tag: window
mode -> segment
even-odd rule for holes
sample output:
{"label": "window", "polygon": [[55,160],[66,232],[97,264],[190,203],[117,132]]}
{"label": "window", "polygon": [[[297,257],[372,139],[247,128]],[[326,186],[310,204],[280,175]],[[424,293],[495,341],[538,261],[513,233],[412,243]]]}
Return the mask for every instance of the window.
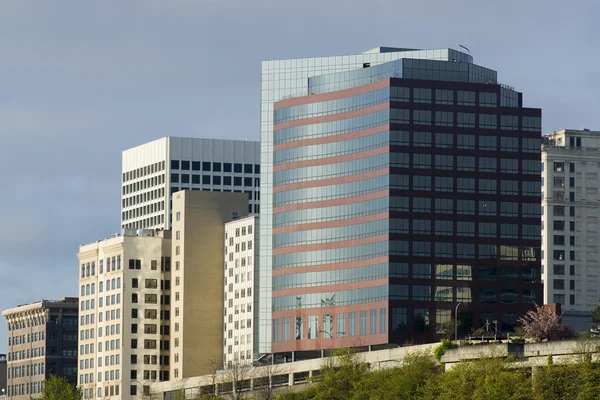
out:
{"label": "window", "polygon": [[412,268],[413,274],[413,278],[416,279],[430,279],[431,277],[431,265],[429,264],[413,264]]}
{"label": "window", "polygon": [[454,139],[453,135],[448,133],[436,133],[435,136],[435,147],[440,148],[452,148]]}
{"label": "window", "polygon": [[501,161],[501,172],[506,173],[513,174],[517,174],[519,169],[518,164],[518,160],[516,159],[505,159],[503,158],[499,161]]}
{"label": "window", "polygon": [[452,236],[454,232],[453,231],[453,222],[451,221],[435,221],[435,231],[436,235],[445,236]]}
{"label": "window", "polygon": [[491,151],[496,151],[497,149],[497,140],[495,136],[479,136],[479,148],[480,150]]}
{"label": "window", "polygon": [[497,202],[495,201],[483,200],[485,201],[479,201],[478,205],[479,207],[479,215],[494,216],[497,214]]}
{"label": "window", "polygon": [[554,172],[564,172],[565,168],[564,166],[564,162],[554,162],[553,164]]}
{"label": "window", "polygon": [[435,179],[436,191],[441,192],[451,192],[454,190],[453,179],[452,177],[436,177]]}
{"label": "window", "polygon": [[454,210],[453,200],[449,199],[435,199],[435,213],[444,214],[453,214]]}
{"label": "window", "polygon": [[418,176],[413,176],[413,188],[414,190],[425,191],[430,191],[431,189],[431,177],[429,176],[420,176],[416,175]]}
{"label": "window", "polygon": [[473,91],[463,91],[459,90],[458,92],[457,90],[457,104],[460,106],[475,106],[475,92]]}
{"label": "window", "polygon": [[413,91],[413,102],[416,103],[431,103],[432,97],[432,90],[428,88],[414,88]]}
{"label": "window", "polygon": [[452,127],[454,124],[454,114],[453,112],[441,111],[436,111],[435,114],[436,122],[435,120],[435,125],[438,126],[445,126]]}
{"label": "window", "polygon": [[426,125],[428,126],[432,124],[432,112],[429,110],[413,110],[413,124],[416,125]]}
{"label": "window", "polygon": [[480,157],[479,160],[479,171],[482,172],[496,172],[497,170],[497,160],[496,158],[484,157]]}
{"label": "window", "polygon": [[414,333],[424,333],[429,331],[429,310],[422,308],[415,308],[414,311],[413,321],[414,327]]}
{"label": "window", "polygon": [[435,279],[442,280],[452,280],[453,278],[453,265],[451,264],[436,264],[436,266]]}
{"label": "window", "polygon": [[436,155],[435,157],[436,169],[445,170],[453,170],[453,156],[447,155]]}
{"label": "window", "polygon": [[429,154],[413,154],[413,167],[419,169],[430,169],[431,167],[431,155]]}
{"label": "window", "polygon": [[457,190],[458,192],[467,193],[474,193],[475,191],[475,179],[471,178],[457,178]]}
{"label": "window", "polygon": [[413,256],[422,256],[426,257],[430,256],[431,252],[431,243],[429,242],[420,242],[414,241],[412,244],[413,250],[412,248],[413,254]]}
{"label": "window", "polygon": [[[501,129],[504,130],[515,130],[515,131],[519,129],[519,117],[517,116],[503,115],[501,117]],[[538,152],[540,147],[541,146],[538,146]]]}
{"label": "window", "polygon": [[350,328],[349,336],[356,336],[356,312],[350,312],[349,315],[349,330]]}
{"label": "window", "polygon": [[430,132],[413,132],[413,145],[416,147],[431,147],[432,140]]}
{"label": "window", "polygon": [[392,308],[391,330],[395,332],[405,331],[407,328],[407,321],[408,323],[407,314],[407,308]]}
{"label": "window", "polygon": [[475,223],[473,222],[459,221],[457,223],[457,236],[466,236],[473,237],[475,232]]}
{"label": "window", "polygon": [[454,104],[454,90],[436,89],[435,92],[435,103],[438,104],[443,104],[450,105]]}
{"label": "window", "polygon": [[473,135],[458,134],[457,137],[457,145],[458,149],[475,149],[475,136]]}
{"label": "window", "polygon": [[431,231],[431,221],[429,220],[419,220],[415,219],[417,220],[413,220],[413,233],[416,234],[423,234],[430,235]]}
{"label": "window", "polygon": [[457,159],[457,169],[460,171],[474,171],[475,169],[475,159],[474,157],[464,156],[458,156]]}
{"label": "window", "polygon": [[474,215],[475,213],[475,201],[473,200],[457,200],[457,213],[463,215]]}
{"label": "window", "polygon": [[495,180],[485,179],[479,179],[479,193],[496,194],[497,190],[497,184]]}
{"label": "window", "polygon": [[479,127],[483,129],[497,129],[497,116],[493,114],[479,114]]}
{"label": "window", "polygon": [[479,106],[482,107],[497,107],[497,93],[481,92],[479,94]]}
{"label": "window", "polygon": [[457,113],[457,126],[460,127],[474,128],[475,126],[475,113],[468,113],[461,112]]}
{"label": "window", "polygon": [[564,290],[565,288],[565,280],[563,279],[554,279],[553,282],[553,288],[556,290]]}

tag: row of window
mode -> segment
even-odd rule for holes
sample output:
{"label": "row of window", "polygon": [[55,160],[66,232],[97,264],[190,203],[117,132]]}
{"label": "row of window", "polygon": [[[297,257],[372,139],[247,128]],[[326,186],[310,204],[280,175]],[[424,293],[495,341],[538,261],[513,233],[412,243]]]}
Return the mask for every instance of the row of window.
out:
{"label": "row of window", "polygon": [[[129,197],[123,198],[122,203],[122,207],[125,208],[133,206],[139,204],[159,199],[160,201],[155,204],[164,204],[164,193],[165,188],[161,188]],[[154,210],[157,211],[161,208],[161,206],[153,206]],[[164,205],[163,205],[161,209],[164,209]]]}
{"label": "row of window", "polygon": [[180,174],[172,172],[170,181],[171,183],[194,184],[215,185],[234,186],[239,187],[243,186],[250,187],[254,186],[256,187],[260,187],[260,178],[244,177],[246,178],[228,176],[212,175]]}
{"label": "row of window", "polygon": [[[25,334],[12,337],[8,337],[8,346],[15,346],[24,344],[28,343],[32,343],[45,340],[45,336],[46,336],[44,331],[39,331],[41,332],[37,332],[25,335]],[[48,337],[48,339],[53,340],[57,339],[57,332],[51,332],[51,336]]]}
{"label": "row of window", "polygon": [[7,368],[7,378],[10,379],[21,378],[25,377],[34,376],[45,375],[45,363],[41,362],[43,363],[38,363],[27,365],[12,367]]}
{"label": "row of window", "polygon": [[131,171],[123,173],[123,180],[124,182],[142,177],[147,175],[156,173],[162,171],[164,171],[166,166],[165,161],[154,163],[147,166],[141,167]]}
{"label": "row of window", "polygon": [[141,191],[152,187],[156,187],[156,189],[150,191],[142,194],[138,194],[138,196],[143,195],[146,199],[153,198],[157,198],[164,195],[164,188],[158,187],[159,186],[164,186],[165,180],[165,176],[166,175],[162,174],[157,176],[145,179],[135,182],[128,184],[123,185],[122,190],[122,194],[123,196]]}
{"label": "row of window", "polygon": [[254,164],[231,163],[211,162],[207,162],[179,160],[171,160],[170,164],[171,170],[187,170],[209,172],[229,172],[251,174],[260,174],[260,164]]}
{"label": "row of window", "polygon": [[290,268],[303,266],[335,264],[387,256],[402,256],[448,258],[473,259],[496,259],[510,261],[527,261],[536,262],[540,260],[540,248],[533,246],[521,246],[505,244],[500,245],[492,244],[459,243],[445,242],[415,241],[401,240],[391,240],[350,247],[292,253],[274,256],[274,269]]}

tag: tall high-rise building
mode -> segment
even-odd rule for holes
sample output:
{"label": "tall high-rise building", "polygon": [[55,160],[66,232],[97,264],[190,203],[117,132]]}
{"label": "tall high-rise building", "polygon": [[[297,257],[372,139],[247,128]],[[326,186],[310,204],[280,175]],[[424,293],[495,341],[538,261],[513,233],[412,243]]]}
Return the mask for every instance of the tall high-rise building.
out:
{"label": "tall high-rise building", "polygon": [[45,300],[4,310],[2,314],[6,319],[8,330],[8,349],[6,369],[7,373],[6,390],[7,399],[14,400],[26,400],[39,397],[42,391],[44,381],[52,375],[64,377],[73,385],[77,385],[77,367],[78,299],[68,297],[57,301]]}
{"label": "tall high-rise building", "polygon": [[175,380],[209,374],[223,365],[223,333],[231,325],[223,323],[224,307],[224,271],[225,259],[223,241],[225,230],[225,224],[239,217],[247,216],[247,198],[244,194],[189,191],[182,191],[173,194],[173,222],[172,226],[173,238],[172,261],[174,265],[172,273],[172,287],[171,316],[172,322],[171,337],[171,380]]}
{"label": "tall high-rise building", "polygon": [[170,231],[134,230],[125,230],[123,234],[89,244],[80,246],[78,257],[80,265],[79,279],[80,291],[79,358],[79,374],[78,385],[82,390],[83,398],[119,399],[126,400],[142,398],[143,388],[153,381],[169,380],[170,321],[171,241]]}
{"label": "tall high-rise building", "polygon": [[266,123],[274,131],[262,134],[269,142],[272,158],[262,163],[263,173],[272,172],[272,180],[263,181],[263,212],[269,215],[261,223],[261,251],[272,244],[266,256],[272,274],[272,353],[306,352],[344,346],[384,346],[412,339],[422,343],[439,339],[438,332],[457,318],[461,335],[485,325],[504,332],[513,330],[520,315],[542,300],[540,252],[540,180],[541,110],[523,107],[522,94],[497,81],[497,72],[474,64],[470,56],[448,49],[431,51],[395,51],[392,59],[377,64],[355,56],[361,63],[350,71],[325,71],[303,80],[304,89],[272,105],[273,120]]}
{"label": "tall high-rise building", "polygon": [[256,339],[259,345],[259,351],[264,354],[271,352],[272,330],[272,319],[273,223],[273,157],[274,153],[273,124],[274,102],[288,98],[309,95],[309,78],[335,73],[360,70],[364,67],[377,65],[403,59],[418,59],[457,62],[456,66],[479,68],[472,63],[472,56],[451,49],[419,50],[400,48],[378,47],[360,54],[354,55],[263,61],[261,65],[261,135],[260,146],[261,168],[261,196],[260,261],[259,296],[258,300],[259,310],[259,326]]}
{"label": "tall high-rise building", "polygon": [[223,366],[228,367],[252,364],[255,354],[254,332],[255,326],[253,322],[257,320],[257,308],[254,301],[256,293],[255,289],[258,275],[259,228],[258,217],[251,216],[246,218],[237,219],[225,225],[224,247],[225,251],[224,286],[224,324],[227,328],[223,336]]}
{"label": "tall high-rise building", "polygon": [[248,214],[259,214],[260,142],[213,139],[166,137],[124,151],[122,155],[121,228],[146,229],[171,229],[171,204],[172,194],[180,190],[194,190],[245,193],[248,197]]}
{"label": "tall high-rise building", "polygon": [[564,130],[545,135],[542,150],[542,184],[543,229],[542,234],[544,297],[544,303],[560,303],[563,313],[563,321],[577,330],[587,330],[591,328],[591,310],[597,306],[600,298],[600,269],[598,262],[600,239],[599,229],[600,219],[599,189],[600,185],[600,132],[586,130]]}

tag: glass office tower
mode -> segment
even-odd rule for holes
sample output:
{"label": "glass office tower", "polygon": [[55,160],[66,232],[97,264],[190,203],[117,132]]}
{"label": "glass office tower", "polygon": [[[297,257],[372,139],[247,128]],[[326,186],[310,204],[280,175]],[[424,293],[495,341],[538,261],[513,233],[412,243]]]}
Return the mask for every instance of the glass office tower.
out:
{"label": "glass office tower", "polygon": [[459,330],[462,335],[496,320],[498,331],[512,331],[519,316],[543,299],[540,278],[540,153],[541,109],[522,108],[522,94],[497,82],[496,72],[473,64],[470,59],[430,60],[406,57],[376,65],[367,62],[354,70],[316,76],[306,81],[306,94],[274,103],[271,227],[272,241],[272,313],[271,317],[272,353],[324,350],[332,347],[393,345],[412,339],[419,343],[438,340],[438,330],[452,319],[458,305]]}
{"label": "glass office tower", "polygon": [[472,63],[472,56],[452,49],[418,50],[399,48],[379,47],[360,54],[352,55],[264,61],[261,65],[261,201],[260,216],[261,220],[260,235],[260,271],[258,293],[255,306],[259,308],[259,321],[255,325],[255,354],[266,354],[271,352],[272,328],[272,266],[273,194],[273,120],[274,102],[287,98],[308,95],[308,79],[326,74],[362,69],[365,64],[373,66],[405,58],[449,61],[453,62]]}

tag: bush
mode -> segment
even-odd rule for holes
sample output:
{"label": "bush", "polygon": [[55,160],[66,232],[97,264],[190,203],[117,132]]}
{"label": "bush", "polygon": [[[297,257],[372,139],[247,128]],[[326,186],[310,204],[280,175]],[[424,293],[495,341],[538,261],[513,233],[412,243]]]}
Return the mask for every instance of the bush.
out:
{"label": "bush", "polygon": [[442,339],[441,344],[435,347],[434,351],[434,355],[437,360],[441,362],[441,359],[448,349],[453,349],[458,347],[459,346],[448,339]]}

